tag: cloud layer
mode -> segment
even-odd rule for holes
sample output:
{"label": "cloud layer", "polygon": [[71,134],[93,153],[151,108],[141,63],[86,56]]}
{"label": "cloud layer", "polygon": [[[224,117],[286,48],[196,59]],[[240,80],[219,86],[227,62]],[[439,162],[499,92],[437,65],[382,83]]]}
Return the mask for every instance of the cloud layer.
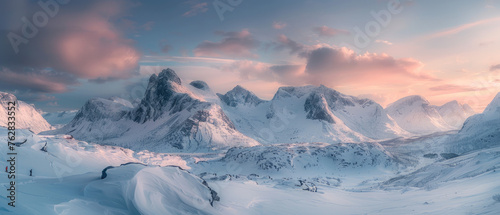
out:
{"label": "cloud layer", "polygon": [[198,45],[194,51],[195,56],[214,57],[241,58],[256,58],[259,56],[252,52],[257,49],[260,44],[253,36],[248,30],[245,29],[239,32],[216,32],[216,34],[221,36],[224,38],[218,42],[205,41]]}
{"label": "cloud layer", "polygon": [[[140,54],[134,47],[132,41],[124,37],[120,31],[114,26],[114,22],[123,16],[123,11],[130,7],[129,3],[120,0],[108,1],[94,1],[72,1],[65,5],[59,5],[58,11],[48,21],[47,25],[37,28],[38,32],[33,38],[27,38],[30,42],[18,45],[19,53],[15,53],[8,39],[0,40],[0,45],[3,50],[0,54],[1,73],[9,77],[9,82],[18,83],[20,90],[26,89],[39,92],[50,93],[64,92],[68,89],[67,85],[77,84],[77,79],[103,80],[128,78],[135,73]],[[26,2],[23,6],[25,12],[23,16],[31,18],[36,12],[43,10],[34,2]],[[24,22],[20,20],[18,25],[8,30],[22,37],[26,36],[21,30]],[[1,90],[11,90],[7,85],[2,85]],[[41,71],[54,71],[49,73]]]}

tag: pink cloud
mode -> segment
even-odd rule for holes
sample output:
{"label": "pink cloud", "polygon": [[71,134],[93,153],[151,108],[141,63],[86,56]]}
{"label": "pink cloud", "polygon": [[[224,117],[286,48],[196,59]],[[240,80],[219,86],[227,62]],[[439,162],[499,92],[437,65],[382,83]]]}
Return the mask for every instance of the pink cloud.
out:
{"label": "pink cloud", "polygon": [[342,85],[352,84],[353,85],[367,85],[396,84],[409,83],[421,80],[437,80],[430,74],[422,71],[423,63],[411,58],[403,58],[397,59],[384,53],[380,54],[374,53],[367,53],[360,55],[349,49],[344,47],[340,48],[336,48],[323,47],[314,50],[310,52],[307,61],[306,73],[310,76],[309,82],[315,84]]}
{"label": "pink cloud", "polygon": [[327,26],[320,26],[322,27],[317,27],[313,28],[313,31],[317,33],[319,36],[330,37],[336,36],[342,34],[350,34],[350,32],[346,30],[338,29],[331,28]]}
{"label": "pink cloud", "polygon": [[0,69],[0,75],[3,79],[0,79],[0,84],[3,90],[13,91],[17,90],[21,88],[25,91],[35,92],[50,93],[59,93],[67,91],[67,85],[72,85],[76,83],[74,79],[68,75],[60,74],[56,72],[48,71],[26,70],[13,71],[10,69],[4,67]]}
{"label": "pink cloud", "polygon": [[252,52],[259,46],[260,42],[255,39],[254,38],[249,31],[245,29],[240,32],[218,32],[218,34],[224,37],[220,42],[205,41],[198,45],[194,51],[195,56],[213,57],[246,58],[256,58],[259,56]]}
{"label": "pink cloud", "polygon": [[286,23],[280,22],[274,22],[273,24],[273,28],[278,29],[282,29],[286,27],[287,25]]}
{"label": "pink cloud", "polygon": [[72,75],[76,78],[91,79],[117,79],[128,78],[135,73],[140,54],[135,48],[132,41],[125,38],[112,21],[117,20],[124,16],[124,11],[131,6],[127,1],[116,0],[118,1],[91,1],[73,2],[65,6],[40,32],[35,38],[31,39],[28,45],[22,46],[18,55],[11,54],[0,59],[0,64],[6,67],[16,71],[23,67],[36,69],[51,68],[56,71]]}

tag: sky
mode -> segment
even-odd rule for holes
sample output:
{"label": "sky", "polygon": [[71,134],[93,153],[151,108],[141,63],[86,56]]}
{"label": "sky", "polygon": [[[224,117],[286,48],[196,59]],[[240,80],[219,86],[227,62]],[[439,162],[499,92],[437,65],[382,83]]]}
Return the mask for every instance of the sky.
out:
{"label": "sky", "polygon": [[468,104],[478,112],[482,111],[500,90],[500,15],[500,0],[442,0],[358,0],[354,1],[332,0],[276,0],[272,1],[254,0],[151,0],[147,1],[121,0],[38,0],[0,0],[0,79],[0,91],[8,92],[46,112],[79,109],[89,98],[118,96],[131,100],[140,98],[146,87],[148,77],[166,68],[173,68],[184,81],[203,80],[216,92],[223,94],[239,84],[264,99],[270,99],[280,86],[324,85],[346,94],[374,100],[384,106],[408,95],[422,95],[433,104],[440,105],[453,100]]}

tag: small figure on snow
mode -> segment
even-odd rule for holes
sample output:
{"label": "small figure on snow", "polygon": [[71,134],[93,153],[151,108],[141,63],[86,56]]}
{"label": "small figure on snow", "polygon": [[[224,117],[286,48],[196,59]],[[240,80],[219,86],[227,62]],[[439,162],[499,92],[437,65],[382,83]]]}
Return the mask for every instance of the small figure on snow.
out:
{"label": "small figure on snow", "polygon": [[30,176],[32,176],[32,169],[30,169]]}

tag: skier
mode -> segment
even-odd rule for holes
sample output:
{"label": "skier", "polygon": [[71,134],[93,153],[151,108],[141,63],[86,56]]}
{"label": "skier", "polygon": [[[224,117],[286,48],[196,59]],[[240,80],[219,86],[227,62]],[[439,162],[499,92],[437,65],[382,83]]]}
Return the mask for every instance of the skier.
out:
{"label": "skier", "polygon": [[32,169],[30,169],[30,176],[32,176]]}

